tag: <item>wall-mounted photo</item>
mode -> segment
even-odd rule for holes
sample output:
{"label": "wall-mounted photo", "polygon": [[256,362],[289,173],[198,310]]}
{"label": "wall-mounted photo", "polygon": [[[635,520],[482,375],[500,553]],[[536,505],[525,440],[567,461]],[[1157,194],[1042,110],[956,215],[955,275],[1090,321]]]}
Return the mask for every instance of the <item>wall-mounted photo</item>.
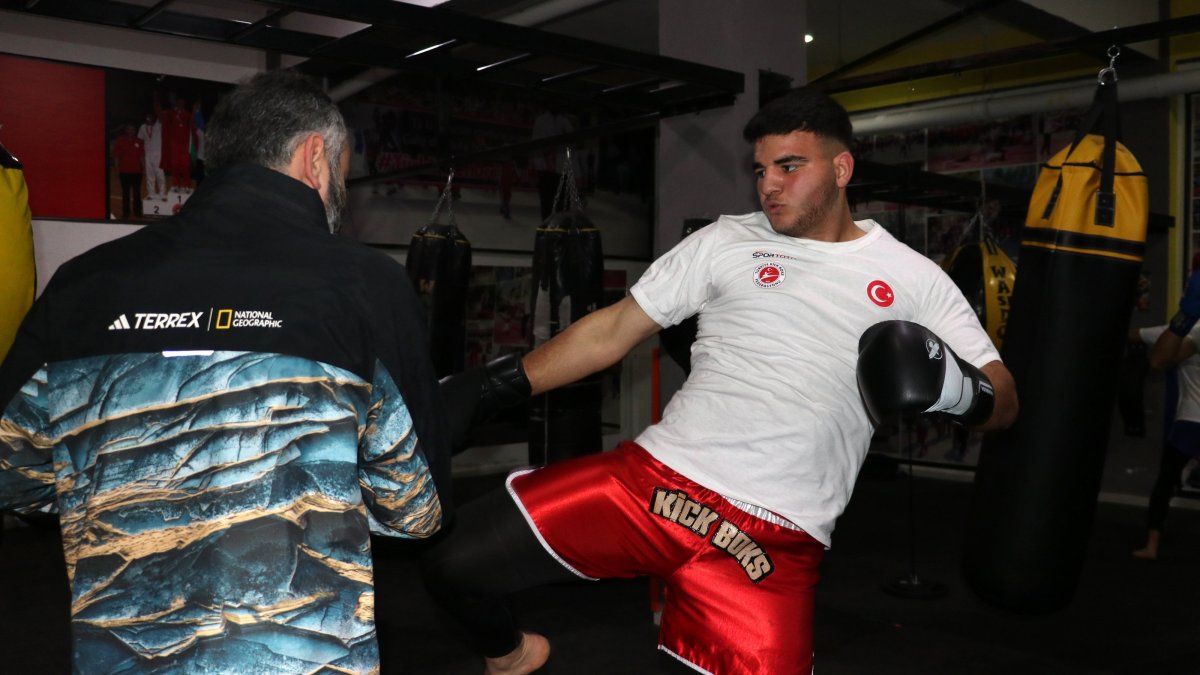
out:
{"label": "wall-mounted photo", "polygon": [[204,157],[206,116],[210,115],[221,93],[229,89],[229,85],[190,78],[171,77],[121,70],[108,70],[107,75],[104,119],[108,145],[108,209],[111,218],[129,221],[146,220],[168,216],[178,212],[205,176]]}

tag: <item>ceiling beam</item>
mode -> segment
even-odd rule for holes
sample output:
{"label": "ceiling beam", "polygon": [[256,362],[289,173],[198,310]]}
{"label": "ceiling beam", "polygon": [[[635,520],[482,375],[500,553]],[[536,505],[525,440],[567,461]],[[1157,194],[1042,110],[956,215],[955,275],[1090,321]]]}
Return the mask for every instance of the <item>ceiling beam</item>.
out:
{"label": "ceiling beam", "polygon": [[[1078,52],[1095,52],[1099,64],[1106,48],[1112,45],[1123,45],[1177,35],[1200,32],[1200,13],[1187,16],[1049,41],[956,58],[934,61],[903,68],[819,83],[818,87],[829,93],[855,90],[979,69],[1024,62]],[[1132,54],[1134,50],[1124,50],[1117,68],[1127,65],[1126,57]]]}
{"label": "ceiling beam", "polygon": [[[1020,1],[1004,3],[986,10],[985,14],[995,20],[1046,41],[1089,35],[1093,31],[1068,19]],[[1122,57],[1127,66],[1147,67],[1156,72],[1166,72],[1166,65],[1156,59],[1136,50],[1126,50]],[[959,6],[967,6],[975,0],[945,0]],[[1087,11],[1087,3],[1079,3],[1081,11]]]}
{"label": "ceiling beam", "polygon": [[[435,77],[450,76],[475,83],[540,90],[545,96],[587,101],[617,115],[653,112],[666,116],[730,105],[744,90],[744,76],[740,72],[460,14],[387,0],[254,0],[243,4],[259,10],[250,23],[198,11],[200,5],[172,0],[157,0],[150,6],[127,0],[47,0],[33,5],[26,0],[0,0],[0,8],[57,18],[183,38],[201,39],[308,59],[302,69],[331,78],[357,66],[367,67],[377,83],[391,69]],[[343,20],[367,26],[343,36],[329,35],[314,29],[284,28],[279,20],[290,13]],[[454,46],[412,59],[404,58],[424,47],[451,42]],[[568,0],[573,8],[601,0]],[[572,76],[552,77],[569,71]]]}
{"label": "ceiling beam", "polygon": [[810,81],[810,85],[837,78],[844,74],[871,63],[913,43],[918,40],[950,27],[980,12],[991,8],[997,4],[1012,1],[1010,0],[971,0],[970,4],[962,9],[852,60]]}

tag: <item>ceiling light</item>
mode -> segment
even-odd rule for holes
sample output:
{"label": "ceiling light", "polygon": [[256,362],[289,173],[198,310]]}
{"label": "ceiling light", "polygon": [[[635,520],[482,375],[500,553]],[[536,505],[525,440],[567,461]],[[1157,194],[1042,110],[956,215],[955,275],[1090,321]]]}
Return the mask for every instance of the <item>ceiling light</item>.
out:
{"label": "ceiling light", "polygon": [[476,68],[477,72],[481,72],[485,70],[509,64],[529,58],[533,54],[529,53],[523,53],[495,62],[486,65],[480,66]]}
{"label": "ceiling light", "polygon": [[419,55],[424,54],[443,47],[457,43],[457,39],[452,39],[447,41],[432,45],[426,47],[409,54],[404,57],[407,58],[411,58]]}
{"label": "ceiling light", "polygon": [[447,2],[449,0],[395,0],[407,4],[417,5],[424,7],[433,7]]}
{"label": "ceiling light", "polygon": [[814,39],[814,37],[810,34],[805,34],[804,37],[804,41],[807,45],[807,43],[811,43]]}

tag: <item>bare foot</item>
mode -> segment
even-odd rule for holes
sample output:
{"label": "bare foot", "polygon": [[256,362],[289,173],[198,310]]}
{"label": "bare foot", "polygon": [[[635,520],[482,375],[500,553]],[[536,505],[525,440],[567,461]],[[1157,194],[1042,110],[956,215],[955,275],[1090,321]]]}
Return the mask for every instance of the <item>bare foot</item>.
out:
{"label": "bare foot", "polygon": [[1157,552],[1152,550],[1149,548],[1143,548],[1132,551],[1132,555],[1136,558],[1147,560],[1157,560]]}
{"label": "bare foot", "polygon": [[550,646],[548,640],[539,634],[531,633],[522,633],[521,643],[510,653],[500,657],[485,659],[485,675],[526,675],[535,671],[545,664],[550,652]]}

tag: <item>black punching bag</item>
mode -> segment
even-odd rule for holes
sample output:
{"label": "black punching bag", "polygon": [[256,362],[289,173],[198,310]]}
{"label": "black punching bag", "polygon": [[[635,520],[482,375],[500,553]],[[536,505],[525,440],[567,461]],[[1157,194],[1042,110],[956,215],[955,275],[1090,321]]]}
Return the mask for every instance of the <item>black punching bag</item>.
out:
{"label": "black punching bag", "polygon": [[[985,436],[973,488],[964,555],[964,574],[971,589],[986,602],[1015,611],[1042,614],[1061,609],[1071,602],[1082,568],[1101,480],[1117,377],[1143,252],[1148,212],[1146,178],[1136,160],[1116,139],[1116,79],[1099,86],[1095,102],[1071,146],[1052,157],[1039,174],[1022,235],[1012,307],[1001,353],[1015,380],[1020,403],[1020,416],[1011,428]],[[1089,133],[1101,118],[1104,122],[1104,136]]]}
{"label": "black punching bag", "polygon": [[[574,179],[569,168],[563,174],[559,192],[569,194],[570,200],[563,199],[568,208],[554,211],[535,234],[531,308],[532,322],[532,348],[538,346],[600,306],[603,292],[603,256],[599,231],[582,211],[574,186]],[[530,405],[530,462],[542,464],[602,451],[601,413],[602,397],[601,374],[594,374],[576,382],[535,397]]]}
{"label": "black punching bag", "polygon": [[407,253],[406,269],[424,309],[430,342],[429,349],[438,378],[463,371],[465,356],[465,314],[467,290],[471,269],[471,244],[456,226],[452,209],[449,213],[449,224],[443,225],[437,222],[442,205],[449,202],[451,185],[448,180],[446,188],[438,202],[430,221],[414,233]]}

